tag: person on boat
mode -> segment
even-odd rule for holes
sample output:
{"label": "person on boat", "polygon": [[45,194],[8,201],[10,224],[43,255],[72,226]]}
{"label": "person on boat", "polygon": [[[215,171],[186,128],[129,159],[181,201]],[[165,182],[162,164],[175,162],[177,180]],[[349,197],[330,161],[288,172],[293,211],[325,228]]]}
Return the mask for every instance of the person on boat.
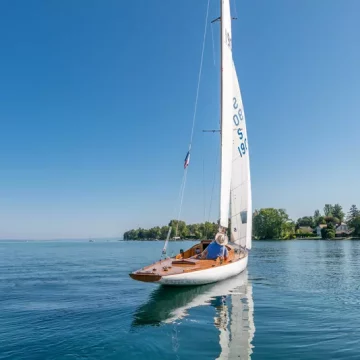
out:
{"label": "person on boat", "polygon": [[208,259],[215,260],[219,257],[223,257],[225,261],[228,259],[228,251],[226,247],[228,243],[228,239],[226,235],[227,234],[219,233],[215,236],[215,240],[211,243],[208,246],[201,255],[201,259]]}

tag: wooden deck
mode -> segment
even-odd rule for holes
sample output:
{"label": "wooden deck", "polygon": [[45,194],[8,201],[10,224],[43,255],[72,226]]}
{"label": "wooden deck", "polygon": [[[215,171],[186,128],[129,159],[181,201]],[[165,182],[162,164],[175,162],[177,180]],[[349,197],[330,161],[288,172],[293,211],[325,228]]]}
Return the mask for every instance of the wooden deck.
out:
{"label": "wooden deck", "polygon": [[180,252],[176,257],[162,260],[131,273],[129,276],[135,280],[147,282],[154,282],[158,281],[165,276],[175,275],[188,272],[193,272],[208,269],[214,267],[224,266],[239,260],[245,256],[245,254],[241,252],[235,251],[236,250],[227,244],[227,248],[229,253],[228,261],[218,258],[215,260],[203,260],[197,259],[196,251],[197,247],[202,252],[211,241],[209,240],[205,240],[185,251],[181,254]]}

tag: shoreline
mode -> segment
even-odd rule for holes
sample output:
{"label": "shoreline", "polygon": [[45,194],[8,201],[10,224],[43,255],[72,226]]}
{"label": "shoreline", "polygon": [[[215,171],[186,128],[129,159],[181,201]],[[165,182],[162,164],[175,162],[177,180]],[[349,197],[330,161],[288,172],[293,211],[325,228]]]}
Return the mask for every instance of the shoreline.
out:
{"label": "shoreline", "polygon": [[[339,237],[332,239],[323,239],[320,237],[303,237],[305,238],[284,239],[252,239],[252,241],[287,241],[302,240],[300,241],[309,240],[315,240],[319,241],[320,240],[327,241],[331,241],[342,240],[340,241],[347,240],[360,240],[360,237],[349,237],[343,238],[345,237]],[[166,240],[141,239],[143,240],[137,239],[133,240],[121,240],[119,241],[130,242],[163,242]],[[180,239],[178,240],[169,240],[169,242],[176,242],[191,241],[196,242],[203,241],[199,239]]]}

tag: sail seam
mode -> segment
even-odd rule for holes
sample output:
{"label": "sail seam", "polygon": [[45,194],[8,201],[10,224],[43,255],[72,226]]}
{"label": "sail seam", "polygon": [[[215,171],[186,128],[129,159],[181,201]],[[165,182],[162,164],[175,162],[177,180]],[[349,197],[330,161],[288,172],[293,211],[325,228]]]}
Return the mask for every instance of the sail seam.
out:
{"label": "sail seam", "polygon": [[237,157],[233,157],[233,162],[232,160],[233,164],[236,160],[243,158],[239,155],[235,156]]}
{"label": "sail seam", "polygon": [[245,210],[241,210],[238,212],[236,212],[236,214],[231,216],[231,218],[232,218],[240,214],[241,214],[242,211],[246,211],[246,208],[243,209]]}
{"label": "sail seam", "polygon": [[250,181],[248,179],[242,182],[238,185],[235,187],[231,189],[231,193],[232,192],[241,186],[242,186],[248,183]]}

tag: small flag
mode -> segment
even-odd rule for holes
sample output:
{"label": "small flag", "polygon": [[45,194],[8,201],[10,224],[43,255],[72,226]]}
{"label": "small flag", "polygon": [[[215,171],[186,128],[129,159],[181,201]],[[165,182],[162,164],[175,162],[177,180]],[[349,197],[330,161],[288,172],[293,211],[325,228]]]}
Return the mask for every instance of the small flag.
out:
{"label": "small flag", "polygon": [[184,168],[185,170],[188,166],[190,161],[190,151],[188,151],[186,157],[184,161]]}

